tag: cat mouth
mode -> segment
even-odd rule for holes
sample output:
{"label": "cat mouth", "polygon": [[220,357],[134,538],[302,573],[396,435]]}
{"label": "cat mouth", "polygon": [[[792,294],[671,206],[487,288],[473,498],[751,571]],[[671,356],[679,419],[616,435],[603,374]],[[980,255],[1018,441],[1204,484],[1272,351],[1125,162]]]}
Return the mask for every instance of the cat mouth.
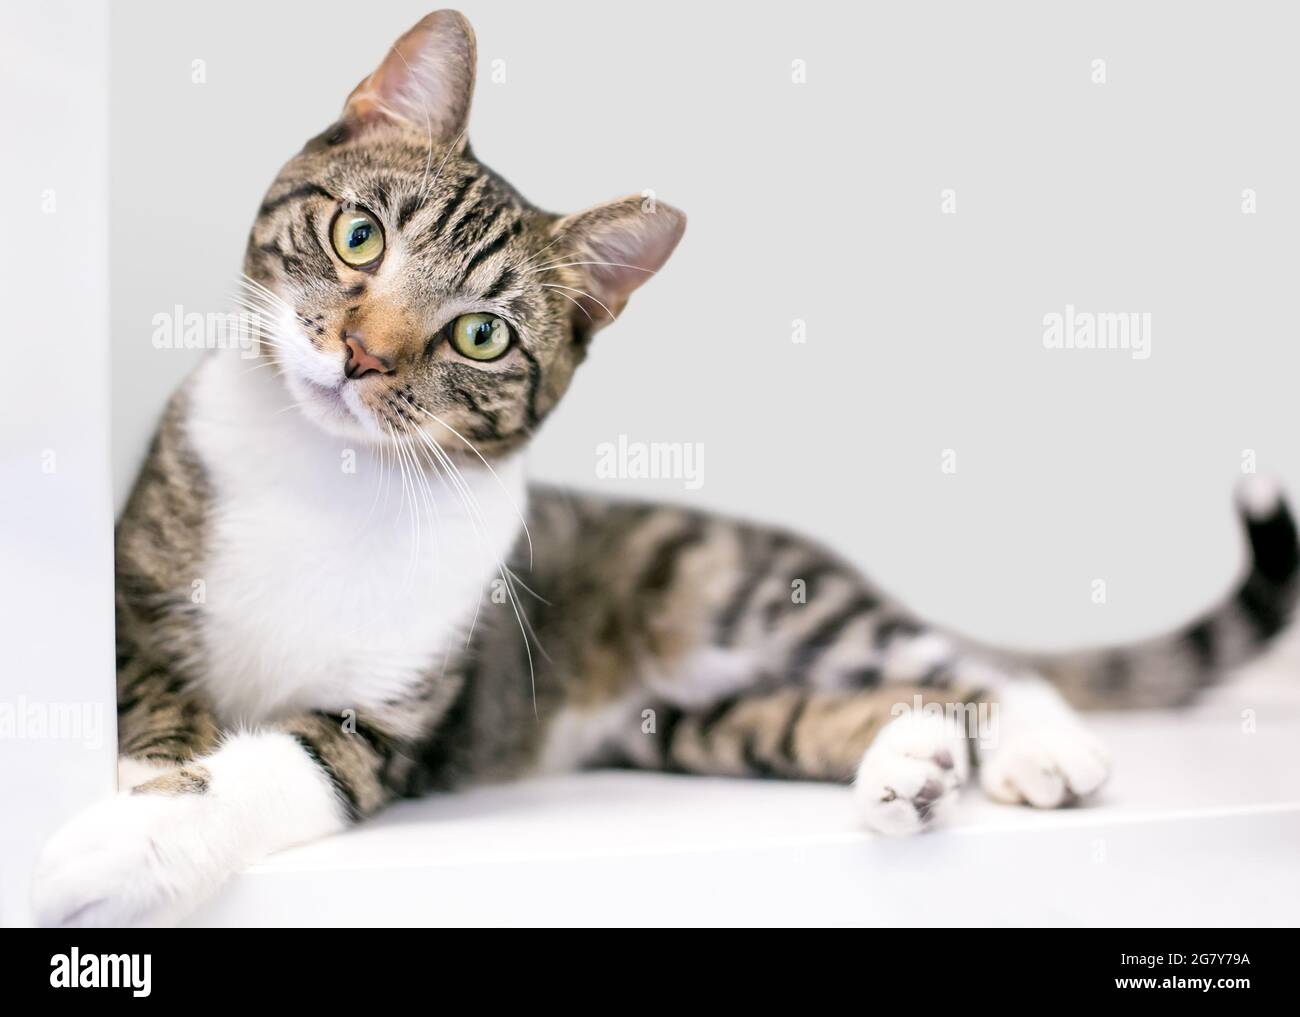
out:
{"label": "cat mouth", "polygon": [[331,386],[308,379],[301,379],[307,391],[308,399],[312,408],[331,418],[341,418],[351,423],[366,423],[362,413],[345,395],[345,386],[341,384]]}

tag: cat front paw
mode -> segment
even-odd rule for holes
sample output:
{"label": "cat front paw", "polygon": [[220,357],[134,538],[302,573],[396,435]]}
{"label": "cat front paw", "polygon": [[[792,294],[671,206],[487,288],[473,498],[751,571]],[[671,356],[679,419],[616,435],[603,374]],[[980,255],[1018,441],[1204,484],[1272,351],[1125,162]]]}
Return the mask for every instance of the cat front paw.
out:
{"label": "cat front paw", "polygon": [[49,928],[152,926],[174,924],[217,886],[226,869],[219,856],[202,841],[200,812],[206,804],[199,796],[120,793],[77,815],[50,840],[38,860],[34,876],[33,901],[36,924]]}
{"label": "cat front paw", "polygon": [[991,798],[1004,803],[1027,804],[1037,808],[1056,808],[1073,804],[1096,793],[1109,778],[1112,766],[1109,753],[1099,740],[1078,724],[1060,724],[1014,734],[982,756],[980,777],[981,787]]}
{"label": "cat front paw", "polygon": [[890,835],[909,835],[940,824],[951,811],[969,772],[968,748],[959,725],[952,718],[915,712],[897,717],[885,726],[863,756],[854,781],[853,791],[865,824],[874,831]]}

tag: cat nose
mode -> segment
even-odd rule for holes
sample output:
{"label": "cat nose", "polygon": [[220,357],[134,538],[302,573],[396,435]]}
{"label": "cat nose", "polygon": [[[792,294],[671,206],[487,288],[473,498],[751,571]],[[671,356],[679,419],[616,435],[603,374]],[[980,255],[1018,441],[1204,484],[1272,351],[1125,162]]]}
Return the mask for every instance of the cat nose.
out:
{"label": "cat nose", "polygon": [[393,373],[394,368],[388,359],[368,353],[359,332],[344,332],[343,338],[349,354],[345,366],[345,376],[350,379],[359,378],[371,372],[383,374]]}

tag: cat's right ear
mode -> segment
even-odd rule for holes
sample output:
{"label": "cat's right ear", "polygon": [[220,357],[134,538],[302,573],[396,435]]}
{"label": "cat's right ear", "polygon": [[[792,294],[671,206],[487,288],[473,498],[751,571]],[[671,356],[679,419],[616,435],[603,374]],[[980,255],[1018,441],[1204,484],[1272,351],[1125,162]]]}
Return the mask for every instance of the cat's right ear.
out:
{"label": "cat's right ear", "polygon": [[475,35],[467,19],[457,11],[439,10],[424,17],[392,46],[381,65],[355,88],[346,102],[343,121],[364,122],[378,118],[402,123],[430,136],[434,144],[453,144],[463,149],[474,84],[477,61]]}

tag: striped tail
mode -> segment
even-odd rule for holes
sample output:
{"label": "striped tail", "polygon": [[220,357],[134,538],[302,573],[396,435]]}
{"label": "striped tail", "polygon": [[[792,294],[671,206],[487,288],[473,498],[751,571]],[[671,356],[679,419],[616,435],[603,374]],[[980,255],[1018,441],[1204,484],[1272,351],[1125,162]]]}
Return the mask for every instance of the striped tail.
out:
{"label": "striped tail", "polygon": [[1224,677],[1226,673],[1260,655],[1287,626],[1300,589],[1300,547],[1296,524],[1277,485],[1264,478],[1251,478],[1238,492],[1238,508],[1249,542],[1251,556],[1248,572],[1232,594],[1218,607],[1178,631],[1135,644],[1070,654],[1045,655],[1017,661],[1038,671],[1052,681],[1072,703],[1081,708],[1131,708],[1168,706],[1186,704],[1201,690]]}

